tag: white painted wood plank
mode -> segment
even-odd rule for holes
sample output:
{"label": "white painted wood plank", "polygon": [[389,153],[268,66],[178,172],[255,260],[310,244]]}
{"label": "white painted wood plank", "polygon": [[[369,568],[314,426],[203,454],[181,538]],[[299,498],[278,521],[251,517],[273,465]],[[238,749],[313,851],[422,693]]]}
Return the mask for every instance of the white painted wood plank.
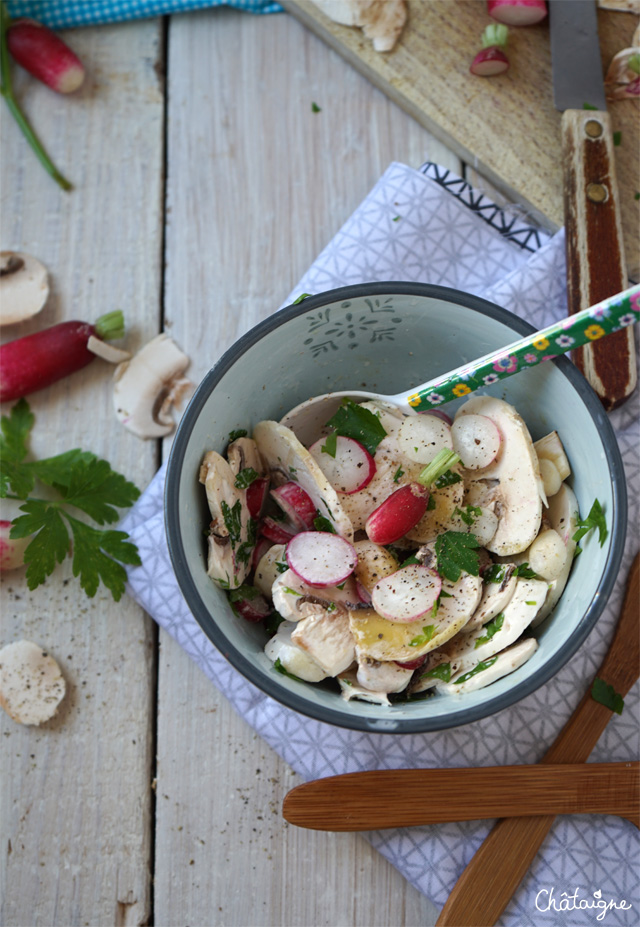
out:
{"label": "white painted wood plank", "polygon": [[[460,171],[460,163],[413,121],[322,43],[287,15],[257,18],[226,10],[172,18],[169,38],[168,203],[166,291],[166,326],[192,359],[192,374],[197,381],[236,337],[273,312],[393,159],[418,166],[429,157]],[[321,834],[288,827],[280,816],[281,800],[296,780],[286,765],[258,738],[172,640],[160,634],[155,914],[156,922],[258,927],[276,925],[423,925],[435,922],[435,909],[359,836]],[[312,101],[322,109],[312,114]]]}
{"label": "white painted wood plank", "polygon": [[[30,594],[21,570],[3,577],[1,643],[26,637],[46,646],[61,664],[69,692],[57,717],[40,728],[22,727],[2,714],[2,788],[0,792],[0,921],[5,925],[120,925],[145,923],[150,913],[151,777],[154,725],[155,631],[149,618],[126,596],[116,605],[103,589],[90,601],[81,590],[67,560],[45,584]],[[60,97],[16,70],[16,85],[26,110],[57,164],[77,186],[71,194],[62,193],[37,162],[2,104],[1,246],[34,253],[50,268],[53,294],[39,317],[2,334],[6,340],[67,319],[90,320],[117,307],[123,310],[131,333],[126,342],[134,347],[157,332],[159,313],[163,115],[163,92],[154,66],[161,51],[161,25],[159,20],[132,25],[80,30],[66,34],[90,70],[86,88],[70,98]],[[157,448],[128,434],[114,417],[111,395],[111,368],[97,360],[87,368],[28,400],[36,416],[32,449],[35,456],[48,456],[78,446],[95,451],[142,488],[155,470]]]}

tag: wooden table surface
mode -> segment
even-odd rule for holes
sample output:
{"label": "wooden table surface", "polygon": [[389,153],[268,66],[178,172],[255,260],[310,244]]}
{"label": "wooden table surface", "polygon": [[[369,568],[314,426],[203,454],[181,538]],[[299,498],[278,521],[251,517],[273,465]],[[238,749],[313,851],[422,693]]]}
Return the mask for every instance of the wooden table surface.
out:
{"label": "wooden table surface", "polygon": [[[67,36],[89,69],[87,85],[73,98],[61,98],[14,69],[18,95],[55,161],[76,186],[66,195],[47,177],[2,106],[1,248],[29,251],[49,266],[52,294],[40,317],[2,334],[9,339],[69,318],[91,320],[116,307],[125,311],[128,346],[136,349],[160,331],[169,333],[192,359],[190,374],[195,383],[238,336],[274,311],[393,159],[418,167],[427,158],[462,172],[459,160],[290,15],[259,17],[225,8],[133,23],[75,30]],[[44,585],[29,593],[22,570],[3,576],[1,644],[25,637],[46,646],[62,666],[69,692],[57,717],[40,728],[19,726],[1,712],[3,785],[0,791],[0,922],[5,925],[225,925],[229,927],[433,924],[438,912],[358,835],[313,833],[287,826],[280,816],[281,801],[297,777],[258,737],[173,641],[126,595],[117,605],[102,587],[91,601],[80,590],[67,560]],[[112,410],[111,368],[100,361],[29,400],[36,419],[31,451],[41,457],[79,446],[100,454],[142,489],[167,453],[169,443],[143,442],[122,428]]]}

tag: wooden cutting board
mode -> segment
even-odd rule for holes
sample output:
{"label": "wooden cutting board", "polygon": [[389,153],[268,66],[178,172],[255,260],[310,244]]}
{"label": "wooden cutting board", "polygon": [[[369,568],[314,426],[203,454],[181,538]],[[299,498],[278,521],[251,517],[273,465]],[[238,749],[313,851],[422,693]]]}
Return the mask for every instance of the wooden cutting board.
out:
{"label": "wooden cutting board", "polygon": [[[480,36],[490,20],[483,0],[408,0],[409,18],[396,48],[390,53],[377,53],[360,29],[334,24],[308,0],[282,0],[283,7],[317,34],[433,134],[552,231],[563,225],[560,113],[554,109],[548,21],[533,27],[509,29],[508,53],[512,65],[506,74],[491,78],[473,77],[468,66],[481,46]],[[640,102],[629,99],[608,104],[614,131],[621,133],[616,160],[628,270],[635,280],[640,274],[640,200],[635,197],[640,188]],[[630,13],[599,9],[598,17],[604,72],[614,54],[629,45],[639,18]]]}

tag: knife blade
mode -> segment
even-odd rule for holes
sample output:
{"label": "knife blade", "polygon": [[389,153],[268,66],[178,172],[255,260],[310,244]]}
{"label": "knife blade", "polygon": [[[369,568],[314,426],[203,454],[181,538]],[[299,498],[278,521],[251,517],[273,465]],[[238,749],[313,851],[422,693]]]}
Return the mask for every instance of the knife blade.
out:
{"label": "knife blade", "polygon": [[[564,182],[563,187],[566,241],[568,307],[570,315],[627,287],[628,281],[624,252],[618,190],[616,180],[613,137],[610,118],[607,112],[598,34],[596,0],[549,0],[549,10],[555,107],[562,111],[561,130]],[[600,343],[600,328],[594,318],[592,343],[573,352],[573,360],[589,381],[608,410],[618,407],[633,393],[637,380],[633,331],[622,329]]]}

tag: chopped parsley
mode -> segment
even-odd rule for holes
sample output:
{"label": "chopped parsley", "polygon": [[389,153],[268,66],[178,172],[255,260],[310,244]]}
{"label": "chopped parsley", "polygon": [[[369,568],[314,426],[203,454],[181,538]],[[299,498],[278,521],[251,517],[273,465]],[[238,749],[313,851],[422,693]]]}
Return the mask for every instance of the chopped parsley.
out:
{"label": "chopped parsley", "polygon": [[329,455],[330,457],[335,458],[337,449],[337,441],[338,435],[336,431],[332,431],[327,437],[324,444],[321,447],[321,452]]}
{"label": "chopped parsley", "polygon": [[458,581],[463,571],[475,576],[479,576],[479,559],[476,549],[481,546],[474,534],[464,532],[447,531],[437,536],[435,544],[435,549],[437,560],[438,572],[448,580],[454,583]]}
{"label": "chopped parsley", "polygon": [[446,471],[434,481],[435,488],[441,488],[461,482],[462,478],[459,474],[450,469]]}
{"label": "chopped parsley", "polygon": [[506,569],[502,564],[494,564],[483,573],[483,582],[486,584],[495,583],[493,584],[502,583],[506,575]]}
{"label": "chopped parsley", "polygon": [[525,579],[539,579],[538,574],[533,570],[529,566],[528,561],[516,566],[513,575]]}
{"label": "chopped parsley", "polygon": [[336,532],[334,527],[331,521],[324,516],[320,515],[319,511],[313,521],[314,529],[317,531],[321,531],[335,534]]}
{"label": "chopped parsley", "polygon": [[436,509],[436,501],[434,496],[430,493],[428,498],[426,511],[432,511]]}
{"label": "chopped parsley", "polygon": [[415,555],[411,555],[402,562],[399,568],[400,569],[406,566],[414,564],[419,565],[422,563]]}
{"label": "chopped parsley", "polygon": [[616,131],[614,132],[613,133],[613,142],[614,146],[619,146],[621,145],[622,137],[622,132],[620,131]]}
{"label": "chopped parsley", "polygon": [[472,669],[455,680],[454,679],[454,684],[459,685],[467,681],[474,676],[483,671],[491,667],[495,663],[498,658],[498,654],[496,656],[480,662]]}
{"label": "chopped parsley", "polygon": [[583,109],[586,110],[590,110],[597,111],[598,107],[590,103],[584,101],[583,105]]}
{"label": "chopped parsley", "polygon": [[234,483],[235,487],[242,490],[248,488],[255,480],[259,478],[259,474],[252,467],[247,467],[240,470],[235,479]]}
{"label": "chopped parsley", "polygon": [[246,437],[248,433],[246,429],[239,429],[233,430],[229,433],[228,439],[229,443],[232,443],[239,438]]}
{"label": "chopped parsley", "polygon": [[275,661],[273,665],[275,670],[279,673],[292,679],[299,682],[303,682],[303,680],[286,670],[279,657]]}
{"label": "chopped parsley", "polygon": [[411,647],[418,647],[430,642],[435,633],[435,625],[429,625],[422,628],[423,633],[413,638],[407,645]]}
{"label": "chopped parsley", "polygon": [[503,626],[505,615],[501,612],[496,618],[487,623],[484,628],[485,633],[475,641],[475,649],[476,649],[489,642]]}
{"label": "chopped parsley", "polygon": [[447,683],[450,681],[451,675],[451,665],[449,661],[445,663],[442,663],[431,669],[421,674],[419,678],[421,680],[431,678],[435,678]]}
{"label": "chopped parsley", "polygon": [[311,111],[314,113],[318,113],[322,111],[318,104],[312,101],[311,106]]}
{"label": "chopped parsley", "polygon": [[387,434],[379,418],[374,413],[351,400],[347,398],[343,402],[340,408],[327,424],[334,429],[338,435],[358,440],[373,456],[377,447]]}
{"label": "chopped parsley", "polygon": [[615,691],[614,687],[603,680],[600,677],[596,676],[593,682],[591,693],[593,699],[618,714],[622,714],[624,705],[624,699],[619,693]]}
{"label": "chopped parsley", "polygon": [[601,504],[596,497],[589,513],[585,519],[577,518],[578,529],[574,534],[572,539],[577,543],[587,534],[594,529],[598,529],[598,540],[601,547],[603,546],[608,536],[608,529],[606,525],[605,515]]}
{"label": "chopped parsley", "polygon": [[399,466],[393,478],[394,483],[397,483],[402,476],[404,475],[404,470],[400,467]]}
{"label": "chopped parsley", "polygon": [[296,305],[300,304],[303,300],[313,295],[313,294],[306,293],[302,293],[301,295],[296,298],[292,304],[292,305]]}
{"label": "chopped parsley", "polygon": [[473,525],[478,517],[482,514],[482,508],[468,504],[463,512],[457,505],[454,510],[454,514],[459,516],[464,523],[469,526]]}

